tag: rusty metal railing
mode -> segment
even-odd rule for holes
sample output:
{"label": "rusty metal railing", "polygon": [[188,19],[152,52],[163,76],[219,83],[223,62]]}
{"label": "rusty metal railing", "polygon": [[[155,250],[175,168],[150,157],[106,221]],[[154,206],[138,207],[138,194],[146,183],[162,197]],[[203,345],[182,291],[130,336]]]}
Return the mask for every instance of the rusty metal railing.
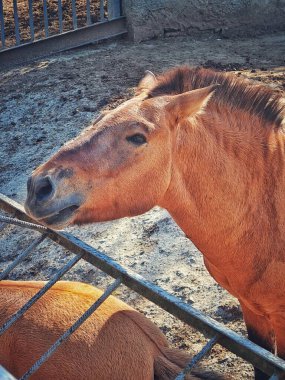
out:
{"label": "rusty metal railing", "polygon": [[[57,232],[37,224],[25,214],[22,206],[0,193],[0,209],[13,215],[14,218],[0,216],[0,223],[18,225],[22,227],[36,230],[43,234],[18,256],[15,261],[0,274],[0,279],[5,277],[37,246],[46,238],[54,241],[75,254],[74,258],[72,259],[56,273],[52,279],[0,328],[0,335],[5,331],[49,289],[57,280],[80,260],[85,260],[92,264],[112,277],[116,279],[113,283],[88,311],[83,314],[76,323],[67,330],[33,366],[22,376],[21,380],[28,379],[55,351],[63,341],[69,337],[121,283],[125,285],[159,306],[174,316],[210,336],[210,340],[177,377],[177,380],[182,380],[211,349],[218,343],[230,351],[241,357],[269,375],[271,380],[278,380],[280,375],[285,374],[285,361],[277,357],[209,317],[148,281],[139,275],[124,267],[103,253],[88,245],[74,236],[65,232]],[[2,376],[0,370],[0,379],[7,379]]]}
{"label": "rusty metal railing", "polygon": [[[51,3],[46,0],[39,1],[31,0],[19,2],[18,0],[14,0],[6,1],[0,0],[0,68],[11,67],[12,64],[20,63],[49,55],[53,53],[63,51],[95,42],[112,37],[126,35],[127,31],[125,19],[122,14],[121,0],[100,0],[94,1],[86,0],[86,2],[75,0],[68,1],[60,0],[53,2],[53,8],[51,13]],[[63,6],[68,4],[72,5],[69,13]],[[80,21],[78,12],[80,4]]]}

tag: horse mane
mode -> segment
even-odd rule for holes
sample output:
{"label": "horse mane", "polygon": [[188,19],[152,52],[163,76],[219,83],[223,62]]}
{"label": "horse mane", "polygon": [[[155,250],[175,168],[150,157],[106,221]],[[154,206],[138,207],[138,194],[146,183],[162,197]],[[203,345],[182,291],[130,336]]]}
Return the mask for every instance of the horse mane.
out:
{"label": "horse mane", "polygon": [[274,124],[277,128],[281,127],[285,114],[285,102],[282,102],[282,95],[265,86],[251,80],[244,78],[238,78],[235,74],[217,72],[213,70],[199,67],[193,68],[186,66],[182,66],[168,71],[158,77],[156,85],[150,90],[149,97],[155,97],[165,95],[174,95],[215,84],[219,84],[214,94],[213,98],[216,102],[226,104],[234,108],[238,108],[254,114],[258,116],[263,120]]}

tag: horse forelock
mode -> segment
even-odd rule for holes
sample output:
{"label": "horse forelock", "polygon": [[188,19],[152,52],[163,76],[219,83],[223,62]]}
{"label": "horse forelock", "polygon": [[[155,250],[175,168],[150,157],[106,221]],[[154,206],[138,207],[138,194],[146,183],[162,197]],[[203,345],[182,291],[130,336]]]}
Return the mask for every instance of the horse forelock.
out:
{"label": "horse forelock", "polygon": [[175,95],[192,90],[209,86],[213,84],[219,84],[214,94],[213,99],[217,103],[226,105],[233,108],[243,110],[258,116],[263,120],[273,124],[278,128],[282,125],[285,115],[285,103],[280,94],[265,86],[251,80],[244,78],[239,78],[235,75],[231,73],[222,73],[211,70],[198,67],[194,68],[186,66],[176,68],[172,69],[159,76],[155,85],[149,92],[149,97],[152,98],[165,95]]}

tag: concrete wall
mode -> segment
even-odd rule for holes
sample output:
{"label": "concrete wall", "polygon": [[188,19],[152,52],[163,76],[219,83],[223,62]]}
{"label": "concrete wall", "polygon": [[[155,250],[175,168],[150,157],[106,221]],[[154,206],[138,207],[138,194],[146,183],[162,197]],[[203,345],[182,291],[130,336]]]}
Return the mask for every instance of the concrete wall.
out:
{"label": "concrete wall", "polygon": [[192,34],[204,32],[213,32],[224,36],[243,35],[252,35],[266,31],[285,30],[285,0],[123,0],[123,8],[128,21],[129,33],[132,40],[136,41],[140,41],[152,38],[176,34]]}

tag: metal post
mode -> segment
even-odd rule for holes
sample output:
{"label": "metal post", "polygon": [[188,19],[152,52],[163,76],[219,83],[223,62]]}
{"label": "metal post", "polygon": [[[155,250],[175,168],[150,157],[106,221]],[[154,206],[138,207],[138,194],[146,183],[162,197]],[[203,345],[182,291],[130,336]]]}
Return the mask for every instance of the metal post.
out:
{"label": "metal post", "polygon": [[104,16],[104,0],[100,0],[100,21],[104,21],[105,17]]}
{"label": "metal post", "polygon": [[120,17],[121,13],[121,8],[120,1],[116,0],[108,0],[107,6],[108,8],[108,20],[111,20]]}
{"label": "metal post", "polygon": [[29,3],[29,24],[31,37],[31,41],[34,41],[34,26],[33,9],[33,0],[29,0],[28,5]]}
{"label": "metal post", "polygon": [[5,48],[5,34],[4,19],[3,4],[2,0],[0,0],[0,15],[1,31],[1,38],[2,48]]}
{"label": "metal post", "polygon": [[48,23],[48,19],[47,4],[47,0],[43,0],[43,5],[44,21],[45,37],[47,38],[49,36]]}
{"label": "metal post", "polygon": [[89,26],[91,25],[91,21],[90,6],[90,0],[86,0],[86,9],[87,21],[87,25]]}
{"label": "metal post", "polygon": [[17,0],[13,0],[14,19],[15,27],[16,44],[17,45],[21,44],[20,43],[20,39],[19,24],[18,13],[17,4]]}
{"label": "metal post", "polygon": [[77,29],[77,22],[76,7],[76,0],[72,0],[72,13],[73,25],[73,29]]}
{"label": "metal post", "polygon": [[58,0],[58,12],[59,28],[59,32],[62,33],[63,31],[63,24],[62,9],[62,1],[60,0]]}

